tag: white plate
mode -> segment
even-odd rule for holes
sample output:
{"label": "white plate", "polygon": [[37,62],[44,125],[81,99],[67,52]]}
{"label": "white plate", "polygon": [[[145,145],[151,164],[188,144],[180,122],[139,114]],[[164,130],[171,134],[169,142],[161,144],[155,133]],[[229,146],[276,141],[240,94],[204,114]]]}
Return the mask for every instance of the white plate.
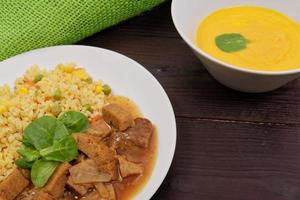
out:
{"label": "white plate", "polygon": [[113,51],[93,47],[75,46],[58,46],[34,50],[14,57],[0,63],[1,72],[0,75],[0,85],[7,83],[13,85],[15,79],[20,76],[33,65],[36,64],[43,68],[49,69],[53,69],[55,65],[59,63],[74,62],[79,65],[84,67],[95,79],[100,79],[109,84],[112,88],[115,94],[127,96],[134,101],[138,105],[145,117],[149,118],[157,127],[158,137],[158,157],[151,178],[143,189],[136,195],[135,199],[140,200],[146,200],[151,198],[158,188],[164,179],[168,171],[172,161],[176,144],[176,125],[174,113],[168,97],[164,90],[157,80],[143,67],[139,64],[131,59]]}

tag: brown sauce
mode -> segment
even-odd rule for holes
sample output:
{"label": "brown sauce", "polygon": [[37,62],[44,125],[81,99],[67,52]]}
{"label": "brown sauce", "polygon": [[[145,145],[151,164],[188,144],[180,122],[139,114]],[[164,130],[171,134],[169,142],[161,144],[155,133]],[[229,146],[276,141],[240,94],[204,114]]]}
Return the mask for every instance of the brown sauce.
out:
{"label": "brown sauce", "polygon": [[142,117],[142,115],[139,108],[138,107],[133,101],[126,97],[122,96],[111,96],[108,98],[108,102],[110,103],[114,103],[117,104],[123,108],[124,109],[128,111],[134,118],[141,117]]}
{"label": "brown sauce", "polygon": [[[119,200],[129,200],[133,198],[145,186],[152,174],[153,168],[154,168],[157,156],[158,140],[156,130],[151,137],[150,144],[148,148],[144,153],[143,159],[141,164],[143,165],[144,171],[142,175],[129,177],[125,179],[121,182],[114,182],[115,191]],[[117,104],[125,109],[132,114],[134,118],[139,117],[143,117],[139,109],[135,103],[131,100],[126,97],[120,96],[111,96],[108,100],[109,103],[113,103]]]}
{"label": "brown sauce", "polygon": [[135,176],[124,179],[123,182],[117,183],[114,184],[116,193],[118,198],[118,200],[129,200],[133,198],[139,191],[141,191],[144,186],[145,186],[152,174],[153,168],[154,168],[157,156],[157,134],[155,131],[152,137],[149,147],[149,148],[145,154],[145,158],[142,163],[144,170],[143,174],[137,177]]}

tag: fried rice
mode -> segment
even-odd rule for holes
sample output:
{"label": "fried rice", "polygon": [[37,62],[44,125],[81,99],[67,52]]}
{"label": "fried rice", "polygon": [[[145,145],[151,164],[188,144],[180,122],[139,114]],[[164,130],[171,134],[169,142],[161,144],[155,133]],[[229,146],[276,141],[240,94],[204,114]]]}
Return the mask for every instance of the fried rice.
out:
{"label": "fried rice", "polygon": [[0,87],[0,182],[8,176],[16,167],[14,163],[18,156],[16,151],[21,145],[21,141],[23,131],[26,126],[35,119],[45,115],[56,116],[63,112],[71,110],[83,112],[90,119],[97,115],[101,114],[102,107],[106,104],[106,96],[103,91],[103,83],[100,81],[94,81],[91,77],[84,69],[79,67],[74,64],[58,64],[54,70],[44,70],[36,66],[31,67],[22,77],[18,78],[15,82],[13,90],[7,85]]}

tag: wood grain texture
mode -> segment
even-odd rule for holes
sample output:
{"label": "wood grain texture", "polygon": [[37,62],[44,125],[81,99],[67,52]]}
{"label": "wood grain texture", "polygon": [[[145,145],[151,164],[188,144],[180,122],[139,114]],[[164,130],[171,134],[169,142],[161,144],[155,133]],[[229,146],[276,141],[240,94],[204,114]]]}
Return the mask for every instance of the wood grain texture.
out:
{"label": "wood grain texture", "polygon": [[290,127],[279,125],[273,125],[245,123],[217,122],[206,120],[193,120],[180,118],[178,121],[178,146],[173,165],[166,180],[154,198],[155,199],[192,199],[225,200],[293,200],[300,199],[300,153],[299,149],[300,143],[300,137],[299,130]]}
{"label": "wood grain texture", "polygon": [[126,55],[143,64],[161,83],[166,90],[171,100],[175,110],[178,128],[178,140],[175,158],[169,173],[161,187],[152,199],[181,200],[185,199],[216,200],[300,200],[300,80],[293,81],[279,90],[264,94],[245,94],[231,90],[219,84],[213,79],[179,36],[174,28],[170,14],[170,3],[168,2],[152,11],[93,36],[84,40],[79,44],[108,48]]}

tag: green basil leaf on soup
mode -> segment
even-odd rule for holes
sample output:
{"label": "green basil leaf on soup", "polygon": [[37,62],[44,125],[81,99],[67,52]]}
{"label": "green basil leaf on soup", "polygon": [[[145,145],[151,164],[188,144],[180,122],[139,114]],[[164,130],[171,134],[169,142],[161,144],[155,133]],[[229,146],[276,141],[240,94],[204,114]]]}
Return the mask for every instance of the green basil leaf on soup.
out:
{"label": "green basil leaf on soup", "polygon": [[217,36],[215,39],[215,43],[218,48],[223,51],[229,53],[237,52],[242,50],[246,48],[247,47],[247,43],[249,43],[249,41],[242,35],[238,33],[227,33]]}
{"label": "green basil leaf on soup", "polygon": [[29,162],[21,158],[21,159],[16,160],[15,163],[18,167],[25,169],[31,169],[34,162]]}
{"label": "green basil leaf on soup", "polygon": [[40,156],[40,155],[39,151],[36,150],[32,148],[24,146],[21,146],[23,147],[19,149],[18,148],[17,153],[22,156],[23,160],[28,161],[26,162],[31,162],[37,160]]}
{"label": "green basil leaf on soup", "polygon": [[34,185],[39,188],[43,187],[51,176],[57,167],[60,163],[55,161],[40,160],[36,160],[38,161],[35,161],[31,169],[31,179]]}
{"label": "green basil leaf on soup", "polygon": [[64,162],[69,162],[76,158],[76,157],[78,154],[78,150],[77,145],[75,140],[72,136],[68,136],[64,138],[56,141],[54,141],[53,145],[44,149],[41,150],[40,153],[43,158],[43,159],[48,160]]}
{"label": "green basil leaf on soup", "polygon": [[88,129],[88,119],[85,115],[80,112],[72,111],[68,111],[70,112],[66,112],[59,116],[58,120],[62,122],[67,128],[70,134],[73,133],[75,133],[82,132]]}

